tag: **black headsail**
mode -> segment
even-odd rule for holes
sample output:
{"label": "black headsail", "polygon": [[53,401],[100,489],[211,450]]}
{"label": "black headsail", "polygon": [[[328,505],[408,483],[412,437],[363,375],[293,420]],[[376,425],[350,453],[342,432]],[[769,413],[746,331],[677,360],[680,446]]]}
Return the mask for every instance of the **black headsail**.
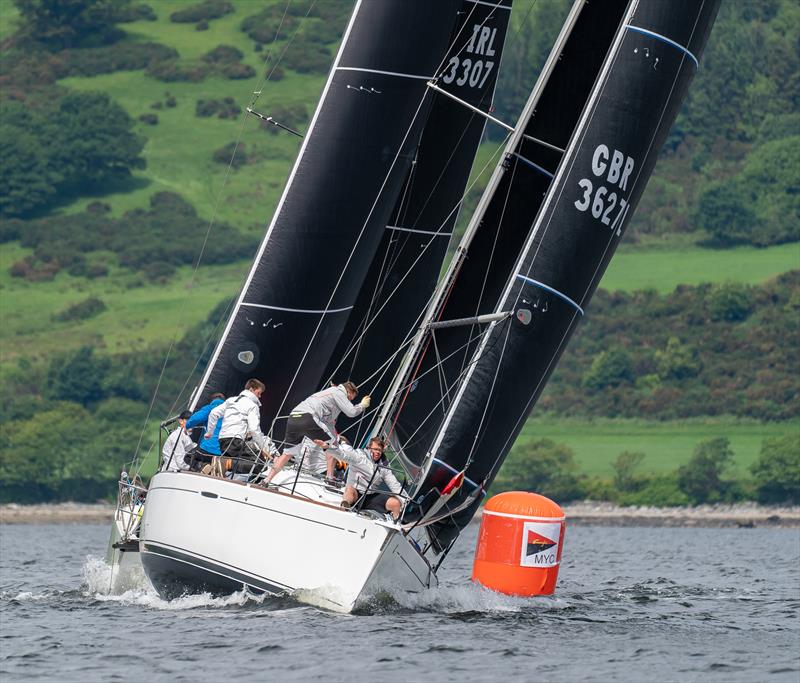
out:
{"label": "black headsail", "polygon": [[[459,211],[469,175],[486,121],[486,117],[442,94],[432,93],[433,102],[420,143],[414,153],[414,160],[360,293],[325,376],[335,380],[349,378],[364,383],[363,390],[371,394],[375,406],[381,402],[402,358],[397,347],[401,342],[412,338],[436,284]],[[436,81],[445,91],[483,112],[490,111],[511,11],[511,0],[486,3],[464,0],[450,42],[450,49],[443,61]],[[349,433],[352,439],[367,431],[367,421],[362,421],[359,429]],[[342,415],[337,426],[343,432],[349,421]]]}
{"label": "black headsail", "polygon": [[[528,135],[508,154],[502,176],[474,222],[480,224],[469,246],[471,258],[441,294],[445,303],[437,313],[439,319],[457,318],[462,311],[473,309],[477,313],[510,313],[505,319],[470,328],[469,353],[461,362],[441,412],[430,420],[432,437],[421,442],[426,454],[406,449],[423,466],[424,478],[417,488],[418,500],[444,487],[456,472],[465,471],[468,481],[437,515],[450,513],[429,528],[439,548],[446,546],[469,520],[480,502],[479,491],[491,482],[524,423],[599,282],[640,197],[667,134],[695,72],[719,4],[718,0],[635,0],[631,2],[576,3],[553,53],[561,59],[553,69],[553,54],[543,75],[545,82],[533,112],[530,101],[516,132]],[[513,256],[501,249],[505,272],[487,277],[479,302],[457,301],[468,296],[472,285],[461,285],[482,240],[489,240],[495,251],[509,233],[515,236]],[[592,56],[596,60],[591,88],[577,97],[570,78],[575,67]],[[464,328],[447,328],[427,336],[445,336],[449,329],[462,332]],[[401,422],[402,417],[392,416],[395,426]],[[598,39],[598,32],[605,36],[605,46]]]}
{"label": "black headsail", "polygon": [[[383,0],[376,2],[358,0],[299,155],[246,282],[206,372],[192,400],[195,405],[213,391],[238,392],[248,377],[261,378],[269,387],[262,401],[262,425],[266,425],[317,387],[360,290],[413,157],[432,98],[426,94],[426,82],[437,72],[449,45],[461,0]],[[276,434],[281,435],[284,425],[276,424]]]}

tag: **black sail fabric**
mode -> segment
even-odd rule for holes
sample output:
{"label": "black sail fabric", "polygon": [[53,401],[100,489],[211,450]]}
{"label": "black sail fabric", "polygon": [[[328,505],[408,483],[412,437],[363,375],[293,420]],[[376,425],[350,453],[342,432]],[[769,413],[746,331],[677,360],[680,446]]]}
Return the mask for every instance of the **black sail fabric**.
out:
{"label": "black sail fabric", "polygon": [[[426,83],[438,69],[447,50],[461,1],[395,0],[361,1],[356,5],[334,65],[298,157],[252,269],[192,403],[198,404],[214,391],[236,394],[250,376],[263,380],[268,388],[262,399],[262,429],[316,389],[361,288],[411,162],[409,151],[416,148],[432,99],[426,92]],[[278,421],[275,426],[276,438],[281,436],[286,423]]]}
{"label": "black sail fabric", "polygon": [[[362,387],[363,393],[371,393],[373,409],[381,403],[402,357],[395,353],[399,344],[413,336],[422,313],[436,285],[486,119],[459,102],[438,93],[433,95],[433,103],[414,160],[360,293],[325,376],[338,382],[348,378],[358,382],[371,377]],[[438,85],[464,102],[485,112],[490,111],[511,11],[511,0],[484,4],[465,0],[461,6],[448,53],[439,72]],[[352,421],[341,415],[337,427],[355,441],[368,432],[369,420],[359,421],[358,429],[346,429]]]}
{"label": "black sail fabric", "polygon": [[[452,510],[462,502],[469,504],[452,517],[433,525],[431,532],[440,548],[447,545],[471,518],[481,497],[468,498],[477,486],[488,487],[527,418],[593,294],[641,196],[662,145],[694,75],[719,5],[718,0],[639,0],[628,5],[606,59],[518,257],[514,261],[493,310],[513,312],[513,317],[496,324],[484,335],[432,446],[437,457],[419,489],[422,493],[445,486],[454,472],[464,469],[470,481],[449,504]],[[512,168],[533,163],[524,149],[514,159]],[[520,214],[510,219],[530,223],[533,216]]]}
{"label": "black sail fabric", "polygon": [[[436,319],[453,320],[492,312],[522,247],[562,155],[548,147],[525,140],[518,151],[537,166],[521,162],[520,157],[510,156],[504,160],[505,170],[462,260],[454,281],[444,296]],[[621,20],[627,0],[605,3],[588,3],[580,12],[539,97],[535,114],[525,125],[527,134],[563,150],[568,143]],[[424,344],[386,431],[401,444],[405,458],[416,466],[423,464],[450,408],[456,390],[480,339],[481,326],[438,329]]]}

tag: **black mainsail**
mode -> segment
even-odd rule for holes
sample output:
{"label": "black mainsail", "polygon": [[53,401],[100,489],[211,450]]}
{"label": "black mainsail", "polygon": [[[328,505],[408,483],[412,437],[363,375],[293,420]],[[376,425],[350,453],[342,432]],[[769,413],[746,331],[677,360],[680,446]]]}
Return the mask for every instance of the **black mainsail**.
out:
{"label": "black mainsail", "polygon": [[[269,388],[262,401],[262,425],[269,425],[275,417],[318,388],[328,362],[358,296],[413,158],[432,100],[425,83],[438,72],[452,36],[462,0],[383,0],[379,2],[357,1],[318,106],[286,186],[249,275],[200,385],[192,396],[193,407],[214,391],[236,394],[250,376],[264,380]],[[284,425],[275,425],[279,437]]]}
{"label": "black mainsail", "polygon": [[[719,5],[718,0],[641,0],[588,3],[577,0],[506,150],[506,155],[482,201],[426,320],[427,324],[392,389],[398,395],[382,426],[408,465],[419,467],[422,476],[416,487],[417,515],[428,515],[429,533],[439,548],[445,548],[471,518],[524,423],[582,315],[628,223],[695,72]],[[437,512],[438,493],[461,471],[466,475],[466,484]],[[436,322],[487,314],[494,316],[491,322],[438,326]]]}
{"label": "black mainsail", "polygon": [[[364,383],[363,391],[371,394],[375,406],[381,402],[402,358],[396,346],[387,344],[387,340],[399,342],[412,339],[437,282],[461,204],[469,175],[486,122],[485,117],[464,106],[463,102],[483,112],[490,111],[511,11],[511,0],[487,3],[464,0],[449,48],[436,79],[441,87],[460,102],[438,93],[432,93],[433,103],[411,166],[372,264],[326,373],[327,378],[340,381],[348,377]],[[345,431],[349,420],[340,415],[337,429]],[[349,435],[354,439],[366,431],[367,423],[361,422],[362,428]]]}

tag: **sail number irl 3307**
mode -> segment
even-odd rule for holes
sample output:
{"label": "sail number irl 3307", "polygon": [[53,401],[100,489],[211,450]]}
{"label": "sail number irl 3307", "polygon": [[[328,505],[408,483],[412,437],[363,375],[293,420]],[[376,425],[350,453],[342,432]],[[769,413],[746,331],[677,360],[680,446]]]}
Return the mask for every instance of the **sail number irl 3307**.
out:
{"label": "sail number irl 3307", "polygon": [[[473,26],[472,36],[464,52],[472,55],[471,57],[458,55],[452,57],[446,66],[442,81],[448,85],[454,82],[458,86],[465,86],[483,88],[494,66],[494,60],[487,59],[495,56],[494,43],[497,29],[478,24]],[[484,58],[475,58],[478,54]]]}
{"label": "sail number irl 3307", "polygon": [[626,155],[617,149],[611,150],[603,143],[596,147],[592,156],[591,168],[594,178],[582,178],[577,182],[582,194],[573,204],[581,213],[590,210],[593,217],[612,230],[620,230],[625,215],[628,209],[628,183],[635,164],[633,157]]}

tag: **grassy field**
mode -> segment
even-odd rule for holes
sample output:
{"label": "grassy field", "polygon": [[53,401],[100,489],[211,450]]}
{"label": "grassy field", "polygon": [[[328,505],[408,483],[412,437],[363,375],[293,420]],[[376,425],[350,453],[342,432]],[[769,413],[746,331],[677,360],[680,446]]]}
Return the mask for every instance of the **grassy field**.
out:
{"label": "grassy field", "polygon": [[[260,128],[255,117],[233,119],[203,118],[195,116],[196,101],[232,97],[242,110],[253,103],[256,111],[268,114],[275,105],[304,104],[311,116],[324,82],[323,76],[288,73],[283,81],[264,83],[268,56],[271,64],[286,44],[283,40],[257,53],[252,42],[238,27],[243,19],[261,8],[259,4],[242,0],[235,2],[237,12],[209,22],[209,30],[198,33],[193,24],[177,24],[169,21],[169,14],[187,3],[162,0],[153,6],[160,18],[154,22],[143,21],[124,25],[130,40],[159,42],[177,49],[183,64],[195,63],[200,56],[220,44],[233,45],[245,54],[243,61],[255,69],[257,75],[251,79],[237,80],[209,77],[198,83],[181,82],[166,83],[147,76],[143,71],[118,72],[100,76],[62,79],[59,83],[73,90],[95,90],[107,93],[136,120],[144,113],[157,113],[159,123],[153,126],[137,122],[137,131],[148,138],[144,153],[148,168],[138,172],[126,186],[102,197],[118,215],[129,209],[145,206],[152,193],[165,190],[178,192],[194,205],[202,216],[228,222],[244,230],[261,231],[270,218],[299,145],[299,139],[288,134],[273,135]],[[228,174],[226,165],[212,161],[212,152],[235,140],[244,144],[246,153],[255,160]],[[177,99],[177,107],[154,110],[151,105],[165,100],[168,93]],[[63,209],[69,212],[81,210],[92,199],[81,199]],[[262,94],[254,99],[256,90]]]}
{"label": "grassy field", "polygon": [[735,472],[742,475],[746,474],[746,468],[757,459],[763,438],[793,434],[800,438],[800,422],[766,423],[728,418],[698,418],[682,421],[653,421],[622,419],[581,420],[555,417],[534,417],[527,422],[517,442],[518,447],[528,441],[543,438],[566,444],[573,449],[581,471],[586,474],[608,477],[614,473],[610,465],[622,451],[644,452],[645,458],[641,467],[642,472],[661,473],[672,471],[689,460],[695,448],[700,442],[717,437],[728,437],[735,455]]}
{"label": "grassy field", "polygon": [[[19,356],[46,357],[54,352],[87,344],[97,346],[99,350],[112,353],[141,349],[154,344],[166,344],[203,318],[224,298],[237,293],[247,268],[245,263],[202,268],[198,273],[190,293],[191,269],[186,267],[179,270],[177,276],[164,285],[133,286],[141,277],[120,269],[111,272],[110,277],[93,280],[72,277],[62,271],[50,282],[32,283],[9,275],[8,266],[29,251],[14,245],[3,245],[0,251],[0,345],[4,361],[12,360]],[[55,322],[51,316],[91,296],[99,297],[108,308],[95,317],[82,321]]]}
{"label": "grassy field", "polygon": [[784,272],[800,268],[800,243],[792,243],[761,249],[750,247],[742,247],[720,250],[712,250],[696,246],[688,246],[675,249],[654,249],[650,251],[642,251],[637,248],[628,248],[623,244],[611,263],[601,283],[604,289],[630,291],[646,289],[654,289],[663,294],[670,292],[679,284],[694,284],[730,281],[752,284],[762,283]]}

